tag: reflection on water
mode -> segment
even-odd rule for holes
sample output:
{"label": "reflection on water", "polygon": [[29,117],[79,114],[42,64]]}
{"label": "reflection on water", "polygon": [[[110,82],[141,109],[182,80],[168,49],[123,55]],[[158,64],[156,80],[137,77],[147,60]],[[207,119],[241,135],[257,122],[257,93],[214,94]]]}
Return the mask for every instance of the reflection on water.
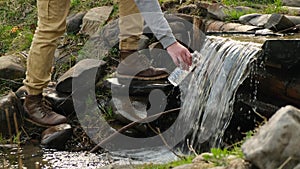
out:
{"label": "reflection on water", "polygon": [[20,149],[16,148],[2,148],[0,151],[0,168],[9,169],[16,169],[20,168],[37,169],[41,168],[44,169],[52,168],[69,169],[69,168],[76,169],[85,169],[89,168],[90,169],[102,167],[110,163],[108,161],[104,154],[102,155],[94,154],[90,153],[90,154],[82,152],[74,152],[60,151],[44,149],[38,146],[30,144],[24,146]]}
{"label": "reflection on water", "polygon": [[51,168],[60,169],[93,169],[100,168],[106,166],[110,164],[123,165],[130,165],[150,163],[158,164],[173,161],[178,159],[174,154],[164,147],[158,147],[150,149],[142,149],[126,151],[105,153],[101,154],[97,154],[84,152],[73,152],[44,149],[38,146],[30,145],[25,145],[20,149],[18,154],[18,148],[0,148],[0,168],[7,169],[17,169],[21,168],[26,169],[26,168],[31,169],[53,169]]}

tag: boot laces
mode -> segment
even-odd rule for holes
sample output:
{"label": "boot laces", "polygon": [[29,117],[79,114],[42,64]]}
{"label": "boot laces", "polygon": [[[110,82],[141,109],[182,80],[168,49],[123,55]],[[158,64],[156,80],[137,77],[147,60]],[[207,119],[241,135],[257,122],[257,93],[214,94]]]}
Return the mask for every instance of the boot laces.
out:
{"label": "boot laces", "polygon": [[40,108],[41,115],[42,113],[44,118],[46,115],[51,115],[52,110],[51,103],[45,99],[42,99],[40,105],[41,105]]}

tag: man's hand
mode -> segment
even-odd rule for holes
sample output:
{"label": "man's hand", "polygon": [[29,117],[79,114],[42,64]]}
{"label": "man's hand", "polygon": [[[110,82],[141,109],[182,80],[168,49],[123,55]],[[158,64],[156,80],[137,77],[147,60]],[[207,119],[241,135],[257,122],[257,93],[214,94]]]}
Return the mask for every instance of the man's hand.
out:
{"label": "man's hand", "polygon": [[192,56],[188,49],[186,48],[178,42],[176,42],[174,43],[168,47],[167,46],[167,51],[171,57],[173,61],[176,65],[181,67],[185,70],[188,70],[192,63]]}

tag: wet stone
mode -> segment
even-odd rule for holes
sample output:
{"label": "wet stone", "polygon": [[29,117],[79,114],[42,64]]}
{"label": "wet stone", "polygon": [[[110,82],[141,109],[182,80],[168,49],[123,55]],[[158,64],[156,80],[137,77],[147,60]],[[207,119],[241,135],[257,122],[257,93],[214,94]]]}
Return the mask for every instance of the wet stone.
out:
{"label": "wet stone", "polygon": [[60,149],[64,149],[65,144],[66,142],[70,137],[72,133],[72,129],[70,125],[68,124],[62,124],[51,127],[50,127],[43,131],[42,135],[41,144],[46,147],[49,148]]}

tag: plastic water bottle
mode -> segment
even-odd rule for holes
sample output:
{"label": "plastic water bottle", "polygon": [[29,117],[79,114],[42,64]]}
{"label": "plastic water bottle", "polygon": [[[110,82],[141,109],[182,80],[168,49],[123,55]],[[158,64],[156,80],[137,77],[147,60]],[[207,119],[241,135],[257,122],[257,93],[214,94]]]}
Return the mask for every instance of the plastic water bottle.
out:
{"label": "plastic water bottle", "polygon": [[168,79],[171,84],[175,86],[178,86],[182,81],[183,80],[184,80],[189,73],[193,71],[200,59],[201,55],[198,51],[194,51],[192,54],[192,64],[189,68],[189,70],[184,70],[182,66],[178,67],[176,67],[174,71],[169,75]]}

